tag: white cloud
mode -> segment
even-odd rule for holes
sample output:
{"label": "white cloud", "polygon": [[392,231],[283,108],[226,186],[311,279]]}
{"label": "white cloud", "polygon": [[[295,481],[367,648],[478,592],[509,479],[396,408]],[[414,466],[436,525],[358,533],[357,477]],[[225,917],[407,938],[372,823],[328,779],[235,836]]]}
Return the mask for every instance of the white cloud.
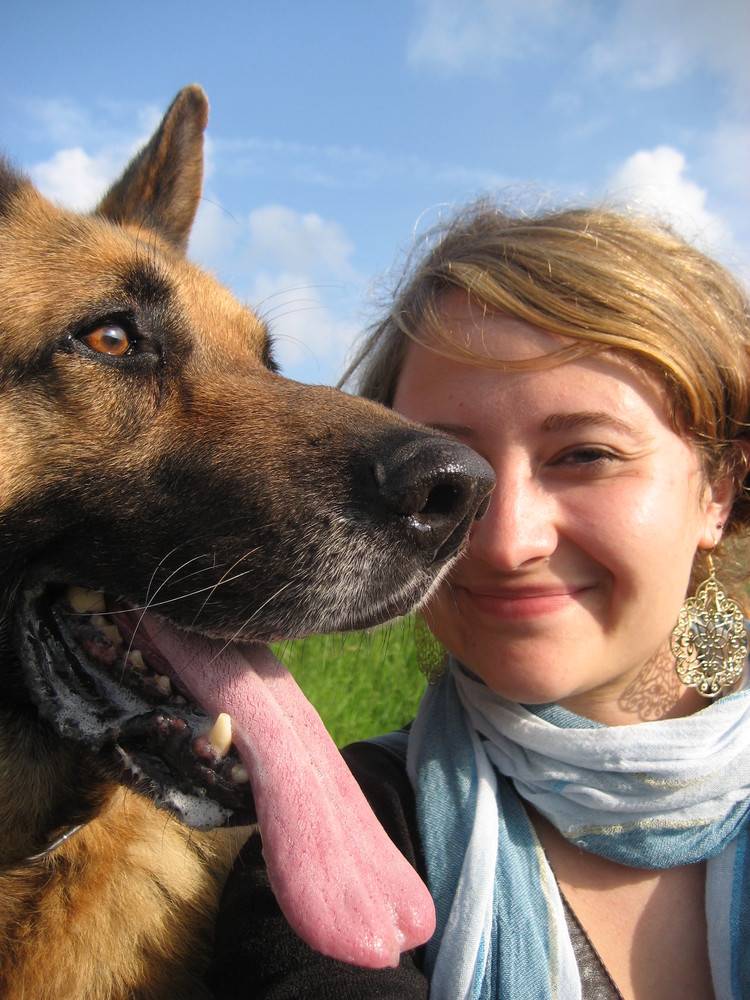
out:
{"label": "white cloud", "polygon": [[502,61],[524,57],[543,46],[543,36],[556,30],[563,22],[568,26],[587,13],[588,3],[578,3],[574,11],[566,0],[536,0],[532,5],[526,0],[466,0],[460,4],[452,0],[417,0],[418,23],[409,41],[407,57],[410,64],[458,72],[468,71],[481,73],[490,72]]}
{"label": "white cloud", "polygon": [[190,258],[211,267],[214,271],[221,271],[223,267],[230,263],[243,236],[243,222],[226,210],[216,201],[204,193],[190,237],[189,250]]}
{"label": "white cloud", "polygon": [[90,112],[77,102],[67,98],[32,99],[24,101],[25,116],[32,130],[37,132],[47,139],[58,145],[80,141],[82,136],[91,130]]}
{"label": "white cloud", "polygon": [[454,160],[441,162],[411,153],[356,146],[325,146],[253,138],[216,141],[217,160],[222,162],[224,178],[245,178],[250,182],[259,177],[272,179],[277,187],[302,184],[306,187],[361,191],[377,189],[381,196],[385,187],[402,193],[405,187],[434,187],[463,185],[477,190],[500,185],[505,180],[499,173],[460,164]]}
{"label": "white cloud", "polygon": [[588,0],[534,0],[465,0],[461,5],[452,0],[417,0],[417,22],[406,52],[410,65],[454,72],[491,75],[507,62],[559,54],[563,42],[582,68],[596,75],[607,75],[631,86],[647,89],[673,84],[702,67],[724,79],[736,104],[747,107],[750,91],[750,5],[744,0],[618,0],[601,4]]}
{"label": "white cloud", "polygon": [[750,5],[743,0],[674,0],[620,0],[614,19],[586,56],[594,71],[623,77],[634,86],[647,89],[673,84],[698,69],[708,69],[724,80],[737,104],[746,106],[750,89]]}
{"label": "white cloud", "polygon": [[703,159],[706,174],[717,180],[746,214],[747,221],[750,222],[750,214],[747,214],[750,207],[750,187],[748,183],[748,168],[750,164],[750,125],[745,121],[740,122],[724,122],[707,138],[706,149]]}
{"label": "white cloud", "polygon": [[[153,106],[137,108],[131,105],[114,103],[98,104],[87,107],[68,99],[28,100],[25,105],[31,128],[36,131],[47,141],[60,148],[48,159],[33,165],[28,173],[46,196],[71,209],[86,210],[93,208],[108,187],[130,159],[147,140],[161,118],[161,112]],[[88,148],[97,151],[90,155]]]}
{"label": "white cloud", "polygon": [[251,212],[249,219],[250,261],[266,265],[279,264],[294,271],[308,274],[327,273],[339,279],[348,279],[356,276],[349,260],[353,251],[353,247],[342,227],[336,223],[327,222],[315,213],[302,214],[282,205],[269,205]]}
{"label": "white cloud", "polygon": [[669,223],[688,240],[708,252],[725,258],[732,245],[732,236],[729,228],[722,218],[706,209],[707,191],[690,179],[685,156],[674,148],[662,146],[651,150],[642,150],[632,155],[615,171],[608,184],[608,197],[618,203],[625,203],[636,209],[653,213]]}
{"label": "white cloud", "polygon": [[345,357],[357,332],[351,318],[356,312],[362,279],[351,262],[354,248],[343,227],[314,213],[300,213],[282,204],[264,206],[239,219],[224,212],[219,205],[209,199],[201,205],[191,239],[189,256],[215,273],[267,321],[274,341],[276,358],[284,374],[305,381],[332,383],[340,375]]}
{"label": "white cloud", "polygon": [[250,290],[249,299],[269,326],[273,341],[275,357],[285,375],[304,381],[331,384],[341,373],[344,360],[358,331],[352,322],[336,314],[330,304],[325,301],[321,290],[304,275],[287,272],[262,272],[256,275]]}
{"label": "white cloud", "polygon": [[330,382],[337,378],[356,332],[351,316],[362,279],[350,261],[354,248],[344,228],[313,213],[300,213],[288,207],[276,204],[262,207],[250,213],[247,222],[246,248],[239,255],[244,271],[255,275],[248,298],[269,323],[278,360],[284,373],[299,380]]}
{"label": "white cloud", "polygon": [[45,196],[68,208],[76,210],[88,210],[94,207],[107,188],[113,176],[114,168],[114,158],[106,151],[91,156],[80,147],[75,147],[61,150],[53,155],[50,159],[33,167],[30,172],[33,180]]}

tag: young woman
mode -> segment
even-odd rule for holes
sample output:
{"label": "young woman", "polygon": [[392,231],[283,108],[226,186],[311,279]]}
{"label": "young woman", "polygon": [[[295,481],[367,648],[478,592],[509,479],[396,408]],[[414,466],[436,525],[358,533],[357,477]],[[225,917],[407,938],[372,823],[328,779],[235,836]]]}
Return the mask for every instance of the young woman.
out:
{"label": "young woman", "polygon": [[[747,641],[742,614],[721,589],[739,563],[734,596],[742,596],[746,564],[741,544],[750,520],[750,498],[745,483],[750,451],[750,324],[747,297],[724,269],[655,223],[604,210],[572,210],[515,218],[482,203],[453,220],[408,268],[387,316],[366,341],[355,367],[361,392],[475,447],[493,466],[498,483],[486,517],[473,528],[469,548],[423,609],[423,619],[448,655],[443,657],[408,735],[350,748],[346,756],[387,829],[425,878],[437,905],[437,931],[424,950],[404,956],[399,969],[373,973],[328,962],[294,939],[264,895],[259,845],[248,847],[245,872],[230,884],[216,970],[230,996],[383,997],[497,997],[524,1000],[626,997],[641,1000],[739,1000],[750,995],[750,702],[745,668]],[[268,920],[237,920],[263,898]]]}

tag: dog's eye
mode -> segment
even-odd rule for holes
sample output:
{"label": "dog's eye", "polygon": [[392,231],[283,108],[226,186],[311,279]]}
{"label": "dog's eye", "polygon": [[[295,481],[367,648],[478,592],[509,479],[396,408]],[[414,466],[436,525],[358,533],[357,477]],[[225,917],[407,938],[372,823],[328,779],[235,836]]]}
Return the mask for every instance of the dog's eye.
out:
{"label": "dog's eye", "polygon": [[116,324],[103,324],[80,338],[89,348],[98,353],[116,356],[121,356],[127,353],[132,347],[132,339],[123,327]]}

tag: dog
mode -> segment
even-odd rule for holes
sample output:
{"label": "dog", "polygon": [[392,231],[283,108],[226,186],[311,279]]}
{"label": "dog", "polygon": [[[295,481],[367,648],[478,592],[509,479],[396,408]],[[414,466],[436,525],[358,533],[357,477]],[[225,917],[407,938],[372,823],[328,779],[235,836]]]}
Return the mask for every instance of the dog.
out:
{"label": "dog", "polygon": [[[296,694],[280,713],[245,690],[264,683],[281,693],[284,673],[263,644],[314,632],[365,628],[406,613],[423,599],[457,555],[494,484],[490,468],[467,447],[372,404],[330,388],[293,383],[278,372],[266,323],[185,256],[201,194],[207,98],[196,84],[180,91],[154,135],[90,214],[72,213],[48,202],[22,173],[0,163],[0,890],[0,995],[9,999],[206,998],[202,981],[221,889],[246,825],[258,820],[269,852],[306,859],[305,849],[276,836],[270,826],[293,770],[276,723],[280,717],[308,713]],[[277,878],[291,911],[301,890]],[[281,770],[276,789],[268,786],[266,770]],[[294,820],[297,790],[286,807]]]}

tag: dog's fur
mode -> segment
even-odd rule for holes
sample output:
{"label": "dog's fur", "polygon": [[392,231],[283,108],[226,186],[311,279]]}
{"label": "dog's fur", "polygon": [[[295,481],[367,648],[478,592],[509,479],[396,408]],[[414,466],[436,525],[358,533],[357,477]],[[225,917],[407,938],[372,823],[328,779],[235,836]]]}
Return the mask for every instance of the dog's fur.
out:
{"label": "dog's fur", "polygon": [[[446,439],[412,426],[378,407],[327,388],[293,384],[276,373],[265,324],[204,272],[185,261],[185,250],[201,191],[206,98],[196,86],[181,91],[151,141],[91,215],[74,214],[48,203],[25,177],[0,163],[0,923],[0,996],[10,999],[203,998],[202,976],[221,886],[240,838],[238,830],[197,832],[152,803],[158,779],[123,765],[118,739],[87,745],[86,732],[68,732],[23,666],[28,650],[43,648],[47,633],[31,613],[69,582],[113,595],[138,607],[155,606],[179,626],[223,638],[269,639],[373,624],[406,611],[426,593],[463,538],[488,485],[481,468],[470,499],[440,469],[460,467],[465,453],[442,452]],[[44,848],[77,823],[83,828],[51,851]],[[250,805],[235,812],[235,823],[253,821]]]}

